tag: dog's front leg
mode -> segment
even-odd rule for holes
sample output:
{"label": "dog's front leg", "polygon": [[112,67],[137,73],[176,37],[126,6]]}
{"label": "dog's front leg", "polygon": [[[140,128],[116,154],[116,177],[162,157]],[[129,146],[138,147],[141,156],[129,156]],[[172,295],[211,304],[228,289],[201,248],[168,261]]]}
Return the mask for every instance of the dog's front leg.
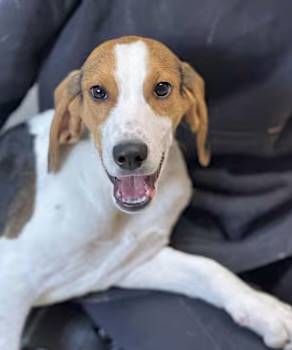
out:
{"label": "dog's front leg", "polygon": [[21,335],[26,318],[33,304],[34,300],[32,289],[29,286],[28,281],[32,278],[29,275],[25,276],[19,270],[19,265],[11,264],[6,264],[1,261],[1,255],[0,258],[0,350],[20,350],[20,343]]}
{"label": "dog's front leg", "polygon": [[32,304],[31,296],[23,291],[20,291],[21,287],[19,284],[16,284],[13,289],[8,288],[6,281],[2,284],[1,282],[0,301],[0,350],[20,350],[20,341],[23,328],[25,321]]}
{"label": "dog's front leg", "polygon": [[266,344],[273,348],[284,348],[288,350],[292,349],[292,308],[271,296],[254,290],[225,268],[211,259],[202,257],[189,255],[170,248],[165,248],[150,261],[137,268],[126,277],[119,285],[120,287],[135,288],[145,288],[175,292],[202,299],[218,307],[223,308],[228,312],[237,323],[250,329],[262,336]]}

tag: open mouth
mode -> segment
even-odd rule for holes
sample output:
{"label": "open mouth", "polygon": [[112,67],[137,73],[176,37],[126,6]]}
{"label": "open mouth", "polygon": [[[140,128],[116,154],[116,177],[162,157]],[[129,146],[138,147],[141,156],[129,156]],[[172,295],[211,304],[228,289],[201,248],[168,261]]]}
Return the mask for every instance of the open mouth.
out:
{"label": "open mouth", "polygon": [[127,211],[137,211],[147,206],[152,200],[156,193],[156,186],[157,182],[162,166],[164,159],[164,155],[163,155],[159,164],[158,169],[154,173],[147,175],[130,175],[118,177],[114,177],[109,174],[108,175],[110,179],[114,186],[113,193],[116,202],[119,207]]}

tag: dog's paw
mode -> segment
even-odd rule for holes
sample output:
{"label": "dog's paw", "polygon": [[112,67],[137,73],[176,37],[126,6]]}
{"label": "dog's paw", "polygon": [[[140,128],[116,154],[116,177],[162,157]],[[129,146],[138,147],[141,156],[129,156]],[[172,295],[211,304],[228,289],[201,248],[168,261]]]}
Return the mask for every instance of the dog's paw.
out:
{"label": "dog's paw", "polygon": [[234,320],[240,325],[248,328],[259,334],[263,339],[267,346],[276,349],[292,350],[292,307],[267,294],[255,291],[246,293],[232,302],[227,308]]}

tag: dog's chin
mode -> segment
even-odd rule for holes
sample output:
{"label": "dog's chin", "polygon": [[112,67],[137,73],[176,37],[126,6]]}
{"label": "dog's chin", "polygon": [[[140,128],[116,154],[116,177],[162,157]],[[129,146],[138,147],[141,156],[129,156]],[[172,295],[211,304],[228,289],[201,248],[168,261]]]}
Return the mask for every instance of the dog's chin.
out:
{"label": "dog's chin", "polygon": [[161,171],[164,159],[164,156],[162,156],[160,163],[157,169],[154,173],[145,175],[141,174],[131,174],[124,176],[116,177],[118,176],[112,176],[107,172],[110,179],[113,184],[113,195],[114,201],[118,208],[124,212],[131,213],[139,211],[145,208],[149,205],[156,194],[157,188],[157,184]]}

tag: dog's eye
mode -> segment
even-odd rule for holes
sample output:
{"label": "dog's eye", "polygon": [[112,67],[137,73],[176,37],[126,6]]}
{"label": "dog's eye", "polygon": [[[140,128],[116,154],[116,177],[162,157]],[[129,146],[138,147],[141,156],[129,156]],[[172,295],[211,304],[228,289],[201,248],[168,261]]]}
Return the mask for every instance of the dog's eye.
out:
{"label": "dog's eye", "polygon": [[154,89],[154,93],[155,93],[157,97],[161,98],[165,98],[170,95],[171,89],[171,84],[167,82],[158,82]]}
{"label": "dog's eye", "polygon": [[108,95],[107,96],[107,91],[102,86],[98,85],[91,87],[90,90],[92,97],[96,100],[103,100],[107,99]]}

